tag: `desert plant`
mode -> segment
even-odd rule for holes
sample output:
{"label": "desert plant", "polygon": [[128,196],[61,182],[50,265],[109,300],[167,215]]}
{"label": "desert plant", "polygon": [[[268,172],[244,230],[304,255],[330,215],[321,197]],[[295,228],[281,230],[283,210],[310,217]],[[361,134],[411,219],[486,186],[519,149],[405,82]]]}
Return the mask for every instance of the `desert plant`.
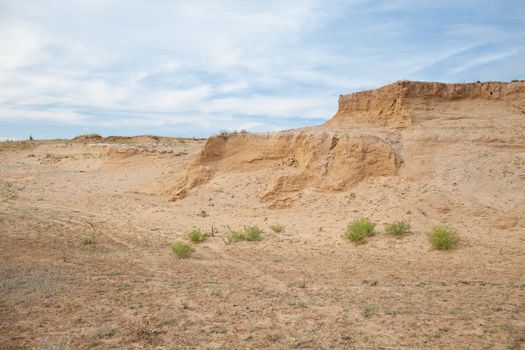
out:
{"label": "desert plant", "polygon": [[199,243],[205,241],[210,235],[210,234],[206,232],[202,232],[201,230],[194,230],[188,233],[188,239],[194,243]]}
{"label": "desert plant", "polygon": [[279,224],[274,224],[269,227],[276,233],[280,233],[283,232],[285,227],[283,225]]}
{"label": "desert plant", "polygon": [[98,224],[97,224],[93,222],[87,222],[86,223],[89,227],[89,231],[90,229],[91,233],[87,233],[82,237],[80,242],[82,246],[89,245],[93,245],[97,243],[98,237],[102,235],[102,232]]}
{"label": "desert plant", "polygon": [[244,232],[242,231],[231,231],[230,234],[223,238],[224,242],[228,245],[235,242],[246,240],[246,236]]}
{"label": "desert plant", "polygon": [[221,130],[221,131],[214,136],[216,137],[220,137],[224,139],[226,139],[233,135],[235,135],[236,132],[234,131]]}
{"label": "desert plant", "polygon": [[223,237],[224,243],[228,245],[234,242],[243,241],[254,241],[259,240],[261,235],[264,232],[257,226],[248,226],[250,227],[245,227],[241,230],[235,231],[230,231],[230,234],[224,238]]}
{"label": "desert plant", "polygon": [[429,243],[431,244],[433,248],[440,250],[445,250],[450,249],[456,246],[459,241],[459,237],[458,233],[454,230],[450,228],[442,226],[437,226],[432,228],[432,229],[427,235]]}
{"label": "desert plant", "polygon": [[255,241],[260,239],[260,235],[261,235],[263,231],[257,226],[252,226],[250,227],[246,227],[244,228],[245,236],[247,241]]}
{"label": "desert plant", "polygon": [[401,220],[402,221],[397,221],[392,223],[385,226],[385,233],[389,235],[396,236],[401,236],[409,230],[409,225],[407,221]]}
{"label": "desert plant", "polygon": [[364,318],[368,318],[372,316],[376,313],[376,308],[374,305],[365,303],[361,305],[361,313]]}
{"label": "desert plant", "polygon": [[194,250],[192,246],[186,243],[182,242],[177,242],[172,245],[171,248],[174,254],[179,258],[185,258],[189,257]]}
{"label": "desert plant", "polygon": [[14,199],[18,196],[16,196],[16,191],[15,187],[12,183],[0,180],[0,202],[5,202],[9,200]]}
{"label": "desert plant", "polygon": [[88,234],[82,237],[80,242],[82,246],[89,245],[94,245],[96,242],[96,238],[94,235]]}
{"label": "desert plant", "polygon": [[115,328],[110,326],[106,326],[106,327],[98,329],[93,333],[86,336],[85,337],[86,340],[91,343],[95,343],[101,340],[106,338],[110,338],[118,334],[118,329]]}
{"label": "desert plant", "polygon": [[366,237],[375,235],[375,228],[376,224],[371,221],[367,218],[359,218],[352,221],[347,227],[345,232],[345,236],[352,241],[358,243],[363,241]]}
{"label": "desert plant", "polygon": [[65,350],[70,349],[70,339],[64,339],[60,338],[54,341],[51,340],[46,338],[41,343],[40,349],[51,350]]}

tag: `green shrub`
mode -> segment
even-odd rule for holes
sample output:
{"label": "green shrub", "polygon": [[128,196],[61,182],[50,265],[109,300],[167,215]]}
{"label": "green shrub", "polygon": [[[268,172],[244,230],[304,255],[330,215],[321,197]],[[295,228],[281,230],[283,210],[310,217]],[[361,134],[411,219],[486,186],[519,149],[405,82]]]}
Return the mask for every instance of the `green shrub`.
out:
{"label": "green shrub", "polygon": [[283,225],[279,224],[274,224],[269,227],[276,233],[280,233],[283,232],[285,227]]}
{"label": "green shrub", "polygon": [[209,233],[203,232],[199,230],[195,230],[188,233],[188,239],[194,243],[199,243],[205,241],[210,235]]}
{"label": "green shrub", "polygon": [[226,245],[228,245],[234,242],[243,241],[254,241],[259,240],[261,235],[264,232],[257,226],[252,226],[248,227],[244,227],[244,229],[239,231],[231,231],[230,234],[223,239]]}
{"label": "green shrub", "polygon": [[228,245],[235,242],[242,241],[246,240],[246,236],[245,236],[244,232],[240,231],[231,231],[229,235],[224,238],[223,239],[226,245],[227,244]]}
{"label": "green shrub", "polygon": [[252,226],[250,227],[244,228],[245,235],[246,237],[245,239],[248,241],[254,241],[259,240],[261,235],[263,231],[257,226]]}
{"label": "green shrub", "polygon": [[371,221],[367,218],[358,218],[351,222],[347,227],[345,232],[345,236],[352,241],[358,243],[363,241],[366,237],[375,235],[375,228],[376,224]]}
{"label": "green shrub", "polygon": [[433,248],[440,250],[445,250],[450,249],[456,246],[459,241],[459,237],[458,233],[454,230],[446,227],[440,226],[436,226],[438,227],[433,227],[430,233],[428,233],[428,239]]}
{"label": "green shrub", "polygon": [[407,222],[403,220],[395,222],[394,222],[385,226],[385,233],[389,235],[397,236],[401,236],[409,230],[409,226],[408,222]]}
{"label": "green shrub", "polygon": [[80,242],[83,246],[87,245],[91,245],[96,243],[96,239],[95,236],[89,234],[82,237]]}
{"label": "green shrub", "polygon": [[192,246],[186,243],[182,242],[177,242],[171,246],[172,251],[174,252],[177,257],[181,258],[185,258],[189,257],[194,250]]}

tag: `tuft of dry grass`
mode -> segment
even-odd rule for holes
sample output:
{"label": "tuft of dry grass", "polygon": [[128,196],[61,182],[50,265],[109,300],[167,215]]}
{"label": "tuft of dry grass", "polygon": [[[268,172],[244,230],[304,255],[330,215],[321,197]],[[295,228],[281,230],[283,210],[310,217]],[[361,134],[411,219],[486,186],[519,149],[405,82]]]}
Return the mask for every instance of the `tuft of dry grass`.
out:
{"label": "tuft of dry grass", "polygon": [[118,329],[111,326],[106,326],[99,329],[85,337],[86,341],[90,343],[96,343],[104,339],[113,337],[118,334]]}
{"label": "tuft of dry grass", "polygon": [[178,243],[174,243],[171,247],[171,249],[175,255],[179,258],[187,258],[192,254],[194,250],[192,246],[184,242],[176,242]]}
{"label": "tuft of dry grass", "polygon": [[401,220],[402,221],[397,221],[390,224],[386,225],[385,230],[385,234],[400,237],[404,235],[409,229],[410,227],[407,221]]}
{"label": "tuft of dry grass", "polygon": [[269,227],[276,233],[280,233],[284,231],[285,227],[284,225],[278,224],[274,224]]}
{"label": "tuft of dry grass", "polygon": [[82,237],[80,242],[82,246],[89,245],[94,245],[96,242],[96,238],[92,235],[89,234]]}
{"label": "tuft of dry grass", "polygon": [[224,242],[228,245],[235,242],[244,241],[256,241],[261,239],[261,234],[264,232],[257,226],[248,226],[250,227],[245,227],[241,230],[231,231],[229,235],[223,238]]}
{"label": "tuft of dry grass", "polygon": [[12,199],[15,199],[17,195],[16,194],[16,189],[14,185],[12,183],[5,181],[0,180],[0,200],[1,202],[5,202]]}

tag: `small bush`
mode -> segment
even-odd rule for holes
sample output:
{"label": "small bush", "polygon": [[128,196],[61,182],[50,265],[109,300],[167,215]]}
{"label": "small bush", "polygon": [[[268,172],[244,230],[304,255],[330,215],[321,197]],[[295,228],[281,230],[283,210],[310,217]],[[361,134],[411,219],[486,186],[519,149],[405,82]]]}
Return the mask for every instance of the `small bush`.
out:
{"label": "small bush", "polygon": [[82,246],[89,245],[93,245],[96,243],[96,239],[95,236],[89,234],[82,237],[80,242]]}
{"label": "small bush", "polygon": [[260,235],[261,235],[263,231],[257,226],[252,226],[244,229],[247,242],[248,241],[255,241],[260,239]]}
{"label": "small bush", "polygon": [[226,139],[230,137],[231,136],[242,134],[248,134],[249,132],[243,129],[239,131],[235,130],[231,131],[226,130],[222,130],[214,136],[216,137],[220,137],[224,139]]}
{"label": "small bush", "polygon": [[439,227],[434,227],[428,235],[428,240],[432,247],[439,250],[445,250],[450,249],[456,246],[459,241],[459,235],[455,230],[445,227],[437,226]]}
{"label": "small bush", "polygon": [[229,235],[224,238],[223,239],[226,245],[227,244],[228,245],[235,242],[242,241],[246,240],[246,236],[245,236],[244,232],[240,231],[231,231]]}
{"label": "small bush", "polygon": [[375,228],[376,224],[371,221],[367,218],[360,218],[356,219],[349,224],[345,232],[345,236],[352,241],[358,243],[363,241],[366,237],[375,235]]}
{"label": "small bush", "polygon": [[249,227],[244,227],[244,229],[239,231],[231,231],[230,234],[223,239],[226,245],[236,242],[241,241],[254,241],[259,240],[261,235],[263,232],[259,227],[255,226]]}
{"label": "small bush", "polygon": [[409,225],[406,221],[402,220],[400,221],[394,222],[390,224],[388,224],[385,228],[385,233],[389,235],[396,236],[401,236],[409,230]]}
{"label": "small bush", "polygon": [[199,230],[195,230],[188,233],[188,239],[194,243],[199,243],[205,241],[210,235],[209,233],[203,232]]}
{"label": "small bush", "polygon": [[283,232],[285,227],[283,225],[279,224],[274,224],[269,227],[276,233],[280,233]]}
{"label": "small bush", "polygon": [[376,313],[376,308],[374,305],[368,304],[362,304],[361,307],[361,313],[364,318],[368,318],[372,316]]}
{"label": "small bush", "polygon": [[192,246],[186,243],[182,242],[177,242],[171,246],[171,248],[173,252],[179,258],[185,258],[189,257],[194,250]]}

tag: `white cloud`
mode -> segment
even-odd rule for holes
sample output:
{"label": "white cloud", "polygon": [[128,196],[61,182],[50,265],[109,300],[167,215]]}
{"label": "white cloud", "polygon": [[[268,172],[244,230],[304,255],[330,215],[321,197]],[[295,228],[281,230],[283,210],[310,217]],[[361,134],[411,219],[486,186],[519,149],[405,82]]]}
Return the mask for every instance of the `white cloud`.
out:
{"label": "white cloud", "polygon": [[473,68],[490,63],[502,60],[515,55],[518,53],[518,50],[514,49],[509,51],[493,53],[481,56],[474,59],[465,64],[462,65],[450,71],[450,74],[458,74]]}
{"label": "white cloud", "polygon": [[[296,126],[291,120],[310,122],[317,118],[327,118],[334,114],[338,95],[404,78],[420,77],[440,80],[444,76],[426,74],[437,66],[451,79],[480,66],[484,67],[515,53],[516,57],[524,52],[513,50],[509,42],[518,47],[524,41],[495,21],[491,26],[467,21],[450,20],[438,41],[430,42],[421,39],[419,29],[405,18],[389,15],[402,10],[407,13],[415,7],[413,1],[375,2],[367,0],[302,0],[278,1],[202,0],[198,2],[181,1],[97,0],[45,1],[20,0],[0,3],[0,120],[36,120],[112,128],[133,127],[191,126],[204,129],[257,129]],[[475,49],[483,45],[500,45],[497,50],[486,50],[485,55],[472,59]],[[417,5],[426,10],[447,7],[451,2]],[[456,57],[460,63],[451,68],[446,63]],[[460,59],[467,52],[471,60]]]}
{"label": "white cloud", "polygon": [[18,109],[0,107],[0,120],[13,121],[42,121],[57,122],[71,124],[81,124],[87,120],[87,118],[77,113],[78,112],[62,109],[55,110],[53,109],[44,110],[30,109]]}
{"label": "white cloud", "polygon": [[5,70],[11,70],[37,63],[45,59],[48,55],[43,49],[43,38],[31,24],[20,20],[8,20],[0,24],[0,71]]}
{"label": "white cloud", "polygon": [[213,99],[203,106],[202,111],[209,113],[225,113],[267,117],[268,118],[289,117],[322,118],[335,113],[334,104],[331,100],[330,96],[298,96],[294,97],[286,96],[268,96],[261,95],[257,96],[248,96]]}

